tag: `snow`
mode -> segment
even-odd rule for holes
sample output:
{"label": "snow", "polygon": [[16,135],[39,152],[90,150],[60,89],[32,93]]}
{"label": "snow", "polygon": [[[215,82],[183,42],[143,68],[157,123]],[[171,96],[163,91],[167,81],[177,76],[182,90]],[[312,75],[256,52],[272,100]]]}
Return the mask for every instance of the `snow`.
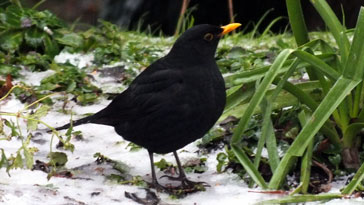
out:
{"label": "snow", "polygon": [[80,68],[83,68],[87,66],[92,65],[92,61],[94,60],[94,55],[92,54],[73,54],[66,52],[61,52],[59,55],[55,56],[55,62],[60,63],[64,63],[68,62],[71,64]]}
{"label": "snow", "polygon": [[[23,169],[10,170],[10,177],[4,169],[0,169],[0,204],[10,205],[15,204],[19,205],[80,204],[137,204],[123,195],[125,191],[137,194],[141,197],[145,196],[145,190],[132,185],[123,185],[114,183],[106,179],[106,175],[113,172],[110,166],[97,165],[93,156],[97,151],[112,159],[123,161],[130,169],[128,173],[134,176],[140,175],[147,181],[151,181],[149,159],[147,151],[143,149],[135,152],[129,152],[128,143],[115,133],[112,127],[92,124],[87,124],[73,128],[82,131],[84,140],[71,139],[75,147],[74,153],[55,148],[57,140],[53,141],[53,151],[62,151],[67,153],[68,157],[67,168],[75,170],[73,178],[67,178],[53,177],[47,181],[47,174],[41,171],[34,171]],[[165,193],[157,193],[164,204],[187,204],[210,205],[220,205],[224,203],[231,205],[238,204],[253,204],[265,200],[282,197],[284,195],[259,193],[259,188],[251,188],[234,173],[216,173],[216,155],[223,150],[218,150],[208,155],[206,164],[209,170],[201,174],[189,173],[188,176],[191,180],[207,182],[210,186],[205,191],[191,194],[181,199],[172,199]],[[51,135],[42,131],[34,131],[34,137],[29,146],[40,149],[34,156],[36,160],[48,161],[47,156],[51,139]],[[110,101],[101,98],[97,103],[87,106],[80,106],[72,102],[68,103],[66,109],[71,109],[74,114],[73,119],[81,118],[83,114],[96,112],[106,106]],[[81,68],[91,64],[91,55],[62,53],[56,57],[57,62],[69,62]],[[42,120],[55,127],[69,122],[70,116],[55,111],[62,107],[62,102],[57,102],[49,113]],[[16,113],[25,106],[12,96],[4,101],[0,102],[0,111]],[[197,141],[178,151],[182,163],[192,158],[201,157],[197,152]],[[38,73],[22,73],[27,77],[21,80],[29,84],[38,85],[41,79],[52,74],[52,70]],[[9,141],[0,141],[0,147],[4,149],[7,156],[14,154],[21,145],[21,141],[16,138]],[[362,199],[354,199],[349,201],[337,200],[330,201],[328,204],[363,203]],[[155,161],[165,158],[169,162],[175,163],[172,153],[164,155],[155,155]],[[98,76],[94,79],[100,84],[110,80]],[[332,186],[341,188],[347,179],[343,179]],[[24,121],[20,120],[23,133],[26,133],[26,125]],[[164,174],[157,168],[158,177]],[[340,188],[333,188],[334,192],[338,193]],[[13,117],[1,116],[14,121]],[[51,98],[57,99],[57,95]],[[40,125],[40,129],[46,128]],[[160,180],[163,184],[166,180]]]}

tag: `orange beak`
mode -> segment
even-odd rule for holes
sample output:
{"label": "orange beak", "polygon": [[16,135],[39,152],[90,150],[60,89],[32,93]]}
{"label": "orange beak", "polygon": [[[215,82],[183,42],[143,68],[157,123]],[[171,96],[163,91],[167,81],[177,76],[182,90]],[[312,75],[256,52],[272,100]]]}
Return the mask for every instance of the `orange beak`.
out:
{"label": "orange beak", "polygon": [[224,35],[232,31],[241,26],[241,24],[239,23],[231,23],[227,25],[221,27],[223,30],[224,31],[220,34],[223,35]]}

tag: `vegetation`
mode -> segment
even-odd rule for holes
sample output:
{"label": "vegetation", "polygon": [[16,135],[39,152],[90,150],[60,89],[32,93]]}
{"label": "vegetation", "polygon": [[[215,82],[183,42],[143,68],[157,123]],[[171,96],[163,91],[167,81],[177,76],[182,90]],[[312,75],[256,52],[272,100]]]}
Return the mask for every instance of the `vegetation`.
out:
{"label": "vegetation", "polygon": [[[327,25],[329,32],[307,33],[299,0],[286,0],[293,37],[288,33],[271,35],[268,28],[261,34],[256,33],[256,29],[249,33],[238,33],[222,39],[216,57],[217,62],[224,76],[228,95],[226,108],[217,126],[206,135],[199,144],[201,153],[207,154],[212,150],[219,150],[216,169],[219,173],[231,170],[252,186],[257,185],[264,189],[281,189],[292,190],[292,196],[266,203],[290,203],[332,199],[351,194],[362,187],[364,165],[360,164],[364,154],[364,148],[361,138],[364,125],[364,97],[363,80],[364,62],[360,56],[364,56],[364,9],[360,11],[356,27],[348,31],[338,20],[325,0],[312,0],[311,2]],[[118,27],[105,21],[100,21],[99,26],[83,31],[75,31],[73,26],[68,25],[48,11],[38,11],[34,8],[23,8],[18,1],[14,1],[5,8],[0,8],[0,80],[0,103],[12,94],[26,105],[16,113],[0,111],[0,138],[0,142],[20,139],[21,145],[17,151],[9,156],[0,147],[0,168],[4,167],[9,174],[11,169],[21,168],[36,169],[40,165],[50,167],[48,171],[50,177],[64,172],[68,152],[78,148],[72,144],[72,139],[83,134],[69,129],[63,137],[54,130],[50,146],[48,163],[34,162],[34,154],[39,148],[29,146],[32,133],[41,124],[51,129],[47,122],[41,120],[53,107],[54,103],[73,101],[81,105],[96,103],[100,98],[113,96],[94,84],[90,73],[103,71],[106,65],[122,62],[123,68],[119,81],[126,87],[138,73],[152,62],[164,55],[174,40],[173,38],[155,37],[141,33],[120,31]],[[330,182],[330,177],[320,175],[324,180],[317,185],[310,185],[310,179],[319,173],[313,165],[328,175],[338,176],[356,172],[348,185],[344,187],[340,194],[312,195],[320,191],[319,186]],[[63,52],[76,53],[92,53],[94,57],[93,64],[80,69],[71,63],[59,63],[53,58]],[[121,183],[146,186],[140,176],[128,176],[124,168],[119,170],[119,163],[97,153],[99,163],[108,162],[122,174],[109,176],[109,179]],[[40,85],[28,85],[22,80],[25,73],[51,71],[53,74],[41,80]],[[203,157],[193,162],[191,166],[185,165],[187,171],[200,173],[205,171],[204,163],[206,159]],[[163,159],[155,164],[162,170],[174,169],[172,164]],[[192,26],[194,17],[189,20],[180,19],[181,29]],[[294,187],[286,180],[288,175],[294,176],[299,185]],[[27,119],[27,133],[22,132],[19,119]],[[57,148],[63,148],[63,152],[57,152],[52,150],[54,137],[58,138]],[[133,144],[128,144],[129,151],[137,151],[141,148]],[[268,157],[262,155],[263,149],[267,149]],[[14,78],[20,82],[13,86]],[[50,97],[56,94],[63,97]],[[269,27],[279,20],[275,19]],[[308,74],[308,79],[302,77]],[[70,112],[64,109],[60,112]]]}

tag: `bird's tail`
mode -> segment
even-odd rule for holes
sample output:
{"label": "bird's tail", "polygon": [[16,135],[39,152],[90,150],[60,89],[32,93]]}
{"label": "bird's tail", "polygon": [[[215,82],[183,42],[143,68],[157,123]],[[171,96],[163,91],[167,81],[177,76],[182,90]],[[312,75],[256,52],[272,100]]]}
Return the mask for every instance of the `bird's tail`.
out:
{"label": "bird's tail", "polygon": [[77,126],[82,124],[91,123],[94,116],[95,115],[92,115],[78,120],[72,121],[72,122],[56,128],[54,129],[58,131],[58,130],[69,129],[67,128],[71,127],[71,123],[73,127],[74,126]]}

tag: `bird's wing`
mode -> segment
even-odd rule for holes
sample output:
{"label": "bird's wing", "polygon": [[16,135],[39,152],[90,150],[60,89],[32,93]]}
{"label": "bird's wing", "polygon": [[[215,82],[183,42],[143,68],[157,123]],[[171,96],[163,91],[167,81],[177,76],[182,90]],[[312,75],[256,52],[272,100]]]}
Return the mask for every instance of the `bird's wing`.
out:
{"label": "bird's wing", "polygon": [[134,107],[139,110],[139,114],[148,114],[154,111],[163,108],[160,106],[164,106],[170,103],[181,95],[180,91],[181,91],[184,85],[183,82],[183,77],[179,70],[170,68],[166,69],[156,69],[154,70],[152,66],[151,68],[147,68],[147,70],[143,72],[143,75],[138,76],[134,83],[130,85],[129,91],[129,95]]}
{"label": "bird's wing", "polygon": [[[118,124],[121,122],[136,120],[138,119],[143,120],[145,116],[157,112],[164,115],[163,111],[167,111],[166,106],[173,104],[175,100],[180,98],[176,96],[181,96],[181,91],[184,85],[183,82],[183,77],[179,69],[172,69],[171,66],[161,63],[157,61],[140,74],[132,83],[127,90],[119,95],[103,110],[98,115],[99,122],[107,120],[108,125]],[[107,123],[99,123],[103,125]]]}

